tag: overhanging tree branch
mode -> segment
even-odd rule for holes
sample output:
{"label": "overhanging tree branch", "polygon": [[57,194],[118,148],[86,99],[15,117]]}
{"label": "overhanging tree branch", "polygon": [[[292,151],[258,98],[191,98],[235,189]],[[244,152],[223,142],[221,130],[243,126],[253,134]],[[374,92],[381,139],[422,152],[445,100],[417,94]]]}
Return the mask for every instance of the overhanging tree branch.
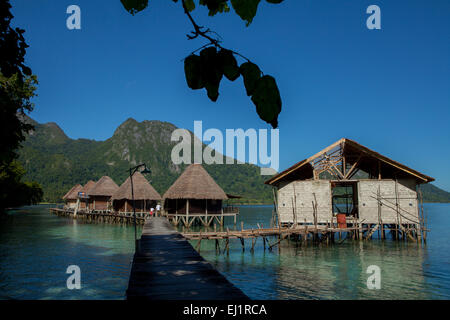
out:
{"label": "overhanging tree branch", "polygon": [[227,49],[220,45],[220,40],[212,37],[207,34],[210,33],[214,33],[220,37],[216,32],[212,31],[208,28],[206,28],[198,25],[193,18],[186,6],[185,0],[181,0],[185,15],[186,14],[188,17],[194,28],[194,31],[187,35],[188,39],[190,40],[198,38],[200,36],[210,41],[211,42],[199,48],[191,53],[194,53],[201,49],[210,45],[214,45],[218,48],[228,50],[249,62],[253,62],[251,60],[239,53],[233,50]]}

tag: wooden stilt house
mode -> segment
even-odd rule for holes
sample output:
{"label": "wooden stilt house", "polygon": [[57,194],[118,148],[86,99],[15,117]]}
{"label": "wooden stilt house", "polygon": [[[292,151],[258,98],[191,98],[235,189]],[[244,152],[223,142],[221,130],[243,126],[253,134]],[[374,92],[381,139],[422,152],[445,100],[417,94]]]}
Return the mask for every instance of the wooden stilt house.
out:
{"label": "wooden stilt house", "polygon": [[[137,212],[149,212],[150,208],[156,208],[157,201],[161,201],[161,197],[158,192],[154,189],[144,176],[139,172],[135,172],[132,178],[136,213]],[[130,177],[128,177],[118,190],[114,193],[112,197],[114,210],[120,213],[123,212],[133,212],[132,190]]]}
{"label": "wooden stilt house", "polygon": [[78,197],[78,193],[82,188],[83,187],[79,184],[75,184],[63,197],[64,202],[65,200],[65,207],[69,209],[74,209],[76,206]]}
{"label": "wooden stilt house", "polygon": [[[228,199],[228,196],[206,171],[201,164],[191,164],[165,193],[163,197],[164,203],[164,211],[175,224],[181,222],[188,227],[197,222],[207,226],[216,218],[223,224],[223,219],[224,215],[233,215],[230,213],[224,213],[222,205],[223,200]],[[238,212],[234,212],[234,217],[237,213]]]}
{"label": "wooden stilt house", "polygon": [[394,229],[405,234],[408,230],[418,234],[423,226],[423,217],[420,205],[420,184],[431,182],[433,178],[421,173],[376,152],[352,140],[343,138],[314,155],[298,163],[269,179],[265,183],[275,187],[275,204],[279,221],[281,225],[312,224],[327,224],[348,223],[358,226],[364,226],[373,231],[379,228],[384,233],[384,228]]}
{"label": "wooden stilt house", "polygon": [[88,211],[90,210],[89,205],[89,193],[91,189],[95,186],[96,182],[91,180],[90,179],[78,193],[79,203],[79,209],[84,211]]}
{"label": "wooden stilt house", "polygon": [[88,197],[89,195],[89,201],[90,211],[112,211],[112,203],[111,199],[113,194],[120,188],[109,176],[104,176],[100,179],[99,179],[89,192]]}

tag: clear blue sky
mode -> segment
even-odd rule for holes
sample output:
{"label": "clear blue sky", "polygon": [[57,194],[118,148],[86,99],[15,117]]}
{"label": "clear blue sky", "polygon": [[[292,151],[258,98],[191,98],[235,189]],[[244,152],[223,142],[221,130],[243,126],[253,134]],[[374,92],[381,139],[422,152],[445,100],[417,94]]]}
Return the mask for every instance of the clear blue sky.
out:
{"label": "clear blue sky", "polygon": [[[223,37],[223,46],[237,50],[260,65],[265,73],[276,77],[283,100],[283,110],[279,118],[280,132],[280,169],[284,169],[343,137],[351,138],[383,154],[436,178],[436,185],[450,191],[450,172],[448,168],[450,156],[450,1],[442,0],[426,1],[370,1],[286,0],[280,5],[271,5],[262,0],[256,18],[249,27],[233,12],[208,18],[205,9],[197,10],[193,13],[198,22],[218,32]],[[15,25],[26,29],[25,37],[30,47],[25,58],[40,81],[35,111],[30,115],[39,122],[57,122],[71,138],[89,138],[100,140],[108,139],[119,124],[130,116],[139,121],[156,119],[170,122],[179,127],[193,130],[193,120],[203,120],[203,128],[270,128],[257,117],[253,104],[245,94],[241,78],[232,84],[225,79],[222,83],[218,103],[212,103],[203,91],[191,91],[185,83],[182,59],[205,42],[201,40],[188,41],[185,36],[192,28],[180,5],[170,0],[151,0],[147,9],[133,17],[124,10],[119,0],[102,1],[66,0],[12,0]],[[66,8],[72,4],[80,5],[82,13],[82,30],[69,31],[66,27]],[[381,8],[382,30],[366,29],[366,7],[375,3]]]}

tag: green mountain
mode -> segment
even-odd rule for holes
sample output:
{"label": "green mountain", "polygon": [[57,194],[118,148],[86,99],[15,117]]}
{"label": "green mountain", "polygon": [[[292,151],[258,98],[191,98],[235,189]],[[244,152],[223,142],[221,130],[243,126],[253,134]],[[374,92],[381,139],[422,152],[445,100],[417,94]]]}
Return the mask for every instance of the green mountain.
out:
{"label": "green mountain", "polygon": [[[151,168],[152,173],[150,179],[156,190],[162,195],[183,171],[186,165],[174,165],[171,160],[171,151],[176,142],[171,142],[171,134],[177,127],[170,123],[158,121],[147,121],[139,122],[130,118],[123,123],[117,128],[112,137],[104,141],[81,139],[74,140],[69,138],[57,124],[53,123],[40,124],[29,118],[35,126],[35,130],[28,137],[20,151],[20,159],[27,173],[27,178],[40,183],[44,191],[44,201],[57,202],[76,183],[84,184],[89,180],[97,180],[104,175],[108,175],[119,185],[127,178],[130,167],[143,162]],[[269,203],[273,200],[271,188],[263,183],[269,177],[260,175],[260,167],[249,164],[217,165],[204,165],[205,168],[226,193],[242,196],[241,203]]]}
{"label": "green mountain", "polygon": [[450,202],[450,192],[445,191],[439,188],[432,184],[426,184],[421,186],[421,189],[423,197],[424,202]]}
{"label": "green mountain", "polygon": [[[152,173],[150,179],[156,190],[162,195],[183,171],[186,165],[174,165],[171,160],[171,151],[176,142],[171,142],[171,134],[177,127],[170,123],[158,121],[148,121],[138,122],[131,118],[127,120],[118,127],[111,138],[104,141],[99,141],[84,139],[71,140],[56,123],[40,124],[29,118],[27,119],[35,125],[35,130],[31,132],[20,151],[20,158],[27,172],[26,178],[31,181],[37,181],[42,185],[44,192],[44,201],[57,202],[76,183],[84,184],[90,179],[97,180],[104,175],[109,175],[119,186],[127,177],[129,167],[144,162],[151,168]],[[272,203],[272,188],[262,183],[269,177],[260,175],[260,168],[254,165],[246,164],[234,164],[232,165],[204,165],[205,168],[222,188],[228,193],[243,196],[241,203]],[[450,193],[443,190],[431,184],[421,185],[424,201],[429,202],[450,202]]]}

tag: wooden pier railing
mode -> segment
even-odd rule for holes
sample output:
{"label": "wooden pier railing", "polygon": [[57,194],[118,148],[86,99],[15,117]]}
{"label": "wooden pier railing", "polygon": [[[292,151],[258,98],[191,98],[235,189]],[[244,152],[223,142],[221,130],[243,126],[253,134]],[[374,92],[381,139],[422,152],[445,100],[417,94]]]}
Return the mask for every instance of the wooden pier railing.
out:
{"label": "wooden pier railing", "polygon": [[[258,228],[248,229],[244,229],[242,222],[240,230],[229,230],[223,231],[189,232],[183,232],[182,234],[186,239],[198,241],[195,247],[200,252],[202,240],[215,240],[216,244],[216,251],[221,252],[219,240],[225,240],[224,251],[229,252],[230,239],[240,239],[242,250],[245,251],[245,243],[244,239],[252,239],[251,248],[253,252],[257,238],[262,238],[265,251],[266,247],[270,250],[284,240],[292,238],[298,242],[302,241],[305,242],[309,239],[319,243],[334,243],[336,233],[340,240],[344,235],[353,239],[358,239],[363,232],[368,232],[367,228],[354,227],[338,228],[327,225],[300,225],[293,227],[262,228],[258,224]],[[271,245],[268,237],[275,238]]]}
{"label": "wooden pier railing", "polygon": [[[103,211],[89,212],[81,211],[77,211],[76,216],[73,210],[68,209],[56,208],[50,208],[50,212],[59,216],[65,216],[88,221],[89,222],[117,223],[120,224],[134,224],[134,218],[133,213],[127,213],[123,212],[119,213],[117,212]],[[149,213],[141,212],[136,212],[136,220],[137,224],[143,225]]]}
{"label": "wooden pier railing", "polygon": [[189,228],[195,225],[200,225],[205,227],[209,227],[216,222],[223,227],[225,217],[233,217],[234,224],[238,223],[237,222],[237,217],[239,214],[239,207],[225,207],[219,211],[193,212],[186,212],[170,213],[164,212],[163,215],[167,217],[172,223],[175,226],[183,225],[184,227]]}

